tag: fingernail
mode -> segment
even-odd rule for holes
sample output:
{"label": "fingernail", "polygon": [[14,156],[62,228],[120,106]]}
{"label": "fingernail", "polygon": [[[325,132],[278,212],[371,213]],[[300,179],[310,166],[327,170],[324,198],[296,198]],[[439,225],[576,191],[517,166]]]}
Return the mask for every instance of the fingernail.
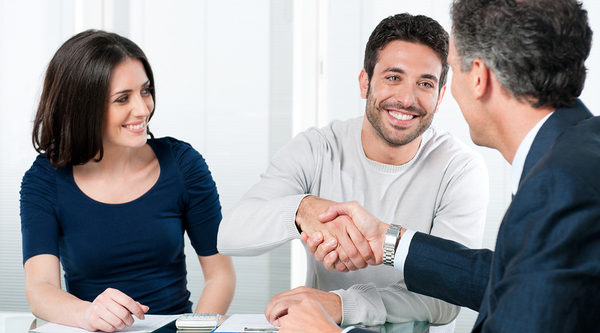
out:
{"label": "fingernail", "polygon": [[370,265],[374,265],[375,263],[376,262],[372,259],[368,259],[370,260],[367,260],[367,263]]}
{"label": "fingernail", "polygon": [[336,239],[332,238],[330,239],[326,242],[326,245],[330,246],[335,245],[336,241]]}

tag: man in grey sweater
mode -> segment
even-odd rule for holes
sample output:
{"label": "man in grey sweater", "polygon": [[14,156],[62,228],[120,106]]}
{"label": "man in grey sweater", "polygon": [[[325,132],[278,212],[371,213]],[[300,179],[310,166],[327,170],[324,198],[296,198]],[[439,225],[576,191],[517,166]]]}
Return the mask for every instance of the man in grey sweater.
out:
{"label": "man in grey sweater", "polygon": [[[373,32],[366,47],[364,67],[359,76],[361,96],[367,99],[365,117],[333,122],[322,129],[312,128],[298,135],[275,155],[262,178],[225,217],[220,226],[218,237],[218,251],[224,255],[250,256],[263,254],[291,240],[300,238],[301,232],[311,235],[320,230],[325,242],[334,237],[340,242],[338,271],[329,271],[309,255],[306,287],[301,287],[275,296],[264,312],[274,325],[290,306],[307,298],[317,300],[338,324],[377,324],[418,320],[439,324],[450,323],[457,315],[460,308],[439,300],[407,291],[401,272],[374,265],[356,272],[375,257],[370,246],[349,218],[341,216],[333,223],[322,224],[317,217],[333,202],[355,200],[384,221],[402,221],[404,227],[457,241],[470,247],[481,246],[488,196],[488,178],[483,159],[452,135],[430,124],[444,95],[447,71],[448,35],[436,21],[428,17],[399,14],[383,20]],[[351,262],[356,253],[360,253],[364,261]],[[353,272],[344,273],[349,267]]]}

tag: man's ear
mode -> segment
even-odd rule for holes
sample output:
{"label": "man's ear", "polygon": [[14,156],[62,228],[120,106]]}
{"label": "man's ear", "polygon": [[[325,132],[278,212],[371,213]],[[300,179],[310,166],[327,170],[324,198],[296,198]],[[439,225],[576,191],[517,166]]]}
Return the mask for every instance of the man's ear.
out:
{"label": "man's ear", "polygon": [[473,62],[472,68],[470,72],[471,82],[473,85],[474,91],[474,95],[475,99],[479,99],[484,96],[487,91],[489,87],[490,71],[488,67],[485,64],[482,59],[477,58]]}
{"label": "man's ear", "polygon": [[369,80],[368,75],[365,69],[363,68],[360,73],[359,76],[359,84],[361,92],[361,97],[366,100],[369,86]]}
{"label": "man's ear", "polygon": [[440,105],[443,99],[446,89],[447,86],[443,86],[440,91],[439,94],[435,110],[434,109],[434,113],[437,113],[439,110]]}

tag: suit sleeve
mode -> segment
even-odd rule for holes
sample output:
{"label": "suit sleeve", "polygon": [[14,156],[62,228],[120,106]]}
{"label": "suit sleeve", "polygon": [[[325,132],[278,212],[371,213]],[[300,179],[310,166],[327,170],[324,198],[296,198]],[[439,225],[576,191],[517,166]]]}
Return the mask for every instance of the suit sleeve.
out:
{"label": "suit sleeve", "polygon": [[278,151],[271,160],[266,173],[261,175],[261,180],[248,191],[241,200],[225,216],[219,228],[218,239],[218,248],[220,253],[232,256],[254,256],[266,253],[294,239],[299,239],[300,235],[295,222],[296,212],[301,201],[309,193],[318,168],[324,147],[315,131],[308,131],[300,134]]}
{"label": "suit sleeve", "polygon": [[[470,249],[480,247],[482,238],[488,199],[488,176],[485,170],[472,174],[463,173],[459,178],[465,185],[461,188],[455,188],[449,187],[445,202],[441,205],[447,213],[437,215],[431,234],[416,233],[411,242],[404,266],[404,275],[406,286],[410,291],[442,300],[449,303],[478,310],[487,285],[493,252],[487,249],[475,250]],[[455,208],[454,205],[464,205],[468,207],[474,203],[480,203],[474,207],[470,218],[465,213],[465,208]],[[477,163],[473,165],[483,164],[482,160]],[[462,201],[457,200],[462,197]]]}
{"label": "suit sleeve", "polygon": [[[446,239],[463,242],[471,246],[480,246],[482,239],[488,200],[488,179],[487,170],[481,156],[462,162],[457,165],[448,167],[446,174],[447,179],[443,183],[439,203],[434,215],[433,222],[423,221],[424,225],[432,225],[431,234]],[[388,322],[425,321],[436,324],[446,324],[454,320],[460,311],[460,307],[439,299],[413,292],[407,287],[408,283],[405,271],[405,281],[401,281],[383,288],[377,288],[372,284],[357,284],[346,290],[334,291],[342,298],[343,310],[342,326],[358,323],[377,324]],[[438,275],[423,275],[425,281],[431,281],[439,279]]]}
{"label": "suit sleeve", "polygon": [[421,233],[416,233],[412,240],[406,260],[404,269],[405,281],[408,289],[413,292],[437,298],[456,305],[467,307],[476,311],[479,309],[488,281],[493,252],[487,249],[473,250],[453,241]]}

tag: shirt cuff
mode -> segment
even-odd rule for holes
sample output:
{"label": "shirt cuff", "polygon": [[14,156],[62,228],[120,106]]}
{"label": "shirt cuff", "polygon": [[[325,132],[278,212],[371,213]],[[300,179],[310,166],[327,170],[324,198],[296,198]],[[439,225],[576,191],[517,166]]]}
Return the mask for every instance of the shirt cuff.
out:
{"label": "shirt cuff", "polygon": [[403,273],[404,271],[404,266],[408,253],[411,241],[413,237],[416,232],[412,230],[407,229],[401,238],[398,245],[396,249],[394,261],[394,267],[398,270]]}
{"label": "shirt cuff", "polygon": [[350,332],[353,328],[354,330],[355,326],[348,326],[350,327],[346,327],[341,333],[345,333]]}

